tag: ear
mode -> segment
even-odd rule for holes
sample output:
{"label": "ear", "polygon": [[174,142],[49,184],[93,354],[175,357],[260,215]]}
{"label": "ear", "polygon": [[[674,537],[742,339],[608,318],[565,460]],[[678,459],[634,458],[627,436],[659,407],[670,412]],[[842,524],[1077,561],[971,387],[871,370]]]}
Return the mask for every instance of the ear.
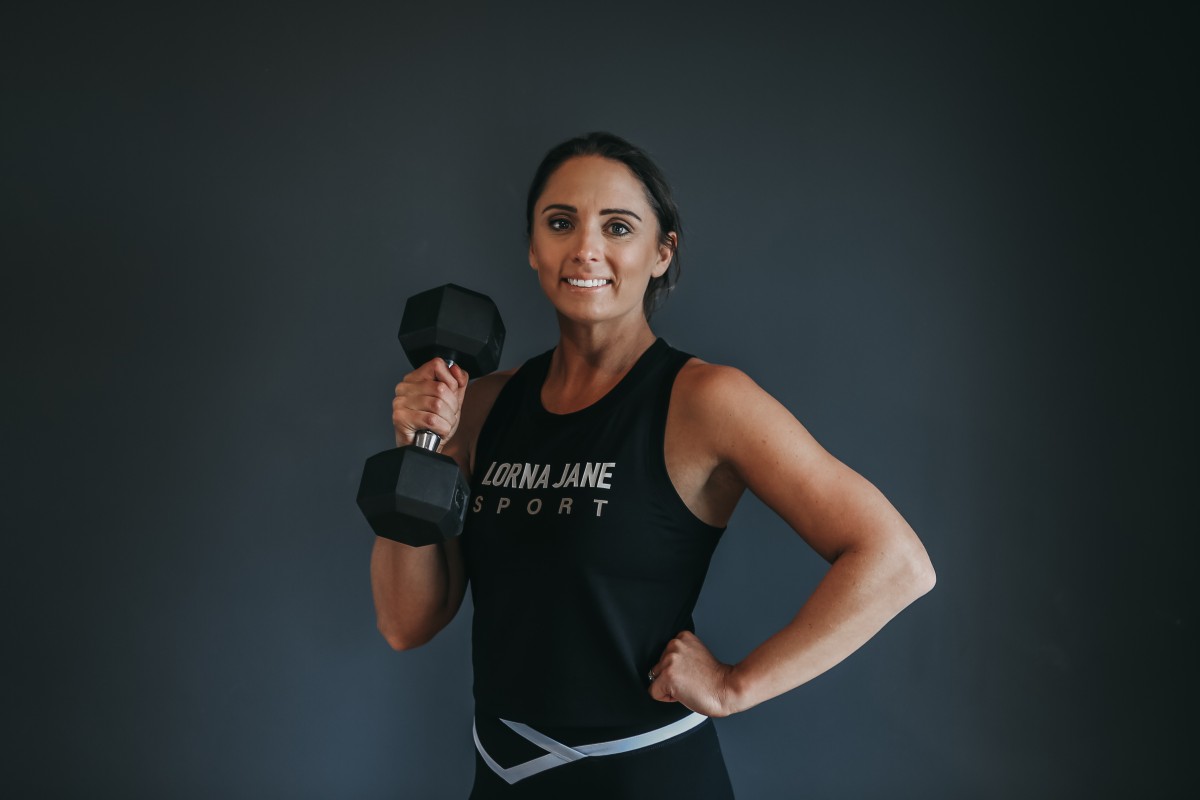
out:
{"label": "ear", "polygon": [[538,268],[535,257],[533,249],[532,242],[531,241],[529,248],[528,258],[530,267],[534,270],[538,270]]}
{"label": "ear", "polygon": [[659,259],[652,271],[652,276],[655,278],[660,277],[665,274],[669,266],[678,246],[678,237],[675,232],[671,232],[666,235],[669,243],[659,245]]}

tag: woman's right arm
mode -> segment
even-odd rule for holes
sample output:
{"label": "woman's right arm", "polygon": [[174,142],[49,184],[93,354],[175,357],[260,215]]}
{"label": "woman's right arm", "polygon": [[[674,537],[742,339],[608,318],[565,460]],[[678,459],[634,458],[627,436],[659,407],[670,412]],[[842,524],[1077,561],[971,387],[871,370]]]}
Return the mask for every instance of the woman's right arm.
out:
{"label": "woman's right arm", "polygon": [[[413,649],[429,641],[452,620],[461,605],[467,584],[458,537],[433,545],[415,547],[377,536],[371,558],[371,581],[379,631],[395,650]],[[406,376],[396,388],[392,416],[397,446],[410,445],[417,430],[430,430],[442,437],[441,452],[455,460],[466,476],[471,474],[474,442],[500,387],[506,382],[509,373],[492,374],[467,387],[468,376],[457,366],[449,367],[440,359],[434,359]]]}

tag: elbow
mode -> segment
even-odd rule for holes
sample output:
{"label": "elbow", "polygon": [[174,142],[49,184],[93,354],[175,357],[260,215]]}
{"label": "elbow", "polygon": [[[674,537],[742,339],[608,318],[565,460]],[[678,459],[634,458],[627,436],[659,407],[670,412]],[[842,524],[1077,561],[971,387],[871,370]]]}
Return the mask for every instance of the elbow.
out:
{"label": "elbow", "polygon": [[382,636],[391,648],[397,652],[415,649],[429,642],[437,631],[425,631],[413,630],[394,624],[388,624],[380,620],[377,627]]}
{"label": "elbow", "polygon": [[923,547],[917,545],[914,552],[909,553],[905,559],[904,578],[913,600],[925,595],[933,589],[936,583],[936,573],[928,556]]}
{"label": "elbow", "polygon": [[458,605],[434,604],[414,607],[414,604],[395,604],[381,603],[376,606],[377,629],[392,649],[397,651],[412,650],[428,643],[451,622],[457,610]]}

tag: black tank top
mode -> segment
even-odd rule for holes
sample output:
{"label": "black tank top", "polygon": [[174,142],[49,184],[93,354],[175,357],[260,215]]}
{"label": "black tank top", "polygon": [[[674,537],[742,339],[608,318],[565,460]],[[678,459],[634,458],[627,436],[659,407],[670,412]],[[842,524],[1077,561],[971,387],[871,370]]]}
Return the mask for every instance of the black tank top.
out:
{"label": "black tank top", "polygon": [[671,638],[683,630],[693,630],[692,612],[722,529],[703,523],[685,506],[668,477],[664,455],[664,435],[671,390],[678,371],[690,357],[658,339],[609,393],[585,410],[560,415],[547,412],[539,399],[553,351],[531,359],[516,372],[500,392],[477,440],[471,503],[461,541],[474,604],[472,639],[476,712],[534,725],[658,727],[690,713],[682,705],[657,702],[648,696],[647,674]]}

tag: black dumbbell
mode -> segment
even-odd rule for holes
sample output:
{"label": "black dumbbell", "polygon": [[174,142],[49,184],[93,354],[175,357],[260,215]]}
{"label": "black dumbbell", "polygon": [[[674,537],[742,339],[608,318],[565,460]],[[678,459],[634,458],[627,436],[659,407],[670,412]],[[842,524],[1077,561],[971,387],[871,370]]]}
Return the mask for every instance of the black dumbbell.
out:
{"label": "black dumbbell", "polygon": [[[356,502],[377,535],[414,546],[434,544],[461,532],[469,494],[469,485],[453,458],[435,452],[442,439],[431,431],[418,431],[412,445],[380,452],[366,460]],[[486,296],[450,283],[408,298],[397,338],[415,368],[436,357],[458,364],[474,379],[497,368],[506,331],[494,302]]]}

